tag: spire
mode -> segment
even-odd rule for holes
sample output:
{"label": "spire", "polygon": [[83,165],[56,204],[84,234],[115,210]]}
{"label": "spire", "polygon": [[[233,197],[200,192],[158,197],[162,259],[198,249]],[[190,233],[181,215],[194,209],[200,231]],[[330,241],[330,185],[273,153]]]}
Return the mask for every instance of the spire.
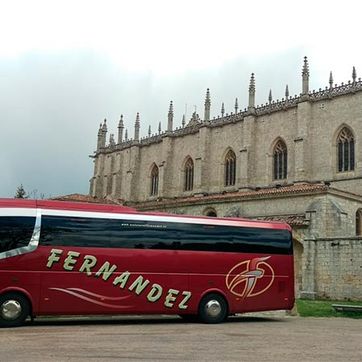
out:
{"label": "spire", "polygon": [[158,131],[159,134],[161,134],[161,122],[159,122]]}
{"label": "spire", "polygon": [[118,128],[123,128],[124,127],[123,118],[123,114],[121,114],[118,126]]}
{"label": "spire", "polygon": [[255,82],[254,73],[252,73],[251,76],[249,88],[249,102],[248,109],[251,110],[255,108]]}
{"label": "spire", "polygon": [[120,118],[118,126],[118,144],[122,143],[123,139],[123,134],[124,126],[123,119],[123,115],[121,115]]}
{"label": "spire", "polygon": [[106,120],[105,118],[102,126],[101,129],[101,142],[100,146],[103,147],[105,147],[106,143],[107,127]]}
{"label": "spire", "polygon": [[186,123],[185,118],[185,113],[182,118],[182,127],[184,128]]}
{"label": "spire", "polygon": [[236,98],[235,101],[234,110],[235,108],[235,114],[239,113],[238,112],[238,107],[239,109],[238,104],[238,98]]}
{"label": "spire", "polygon": [[205,100],[204,117],[204,121],[210,121],[210,112],[211,104],[209,88],[207,88],[206,96]]}
{"label": "spire", "polygon": [[109,143],[110,146],[114,146],[115,145],[114,134],[110,134]]}
{"label": "spire", "polygon": [[148,134],[149,138],[151,135],[151,125],[149,125]]}
{"label": "spire", "polygon": [[288,85],[286,85],[285,93],[286,101],[289,97],[289,90]]}
{"label": "spire", "polygon": [[136,118],[135,125],[134,140],[137,141],[139,141],[140,126],[140,122],[139,113],[137,112]]}
{"label": "spire", "polygon": [[173,103],[171,100],[170,103],[168,115],[168,124],[167,131],[172,132],[173,128]]}
{"label": "spire", "polygon": [[269,104],[272,102],[272,90],[270,89],[268,98]]}
{"label": "spire", "polygon": [[303,95],[307,95],[309,91],[309,67],[307,58],[305,55],[304,59],[304,63],[302,73],[302,93]]}
{"label": "spire", "polygon": [[196,108],[195,106],[195,110],[192,115],[190,122],[189,121],[188,126],[194,126],[198,124],[200,124],[201,121],[199,116],[196,112]]}
{"label": "spire", "polygon": [[333,78],[332,71],[330,71],[329,84],[330,87],[328,88],[332,89],[333,87]]}
{"label": "spire", "polygon": [[222,103],[221,112],[221,116],[224,117],[225,110],[224,103],[223,101]]}
{"label": "spire", "polygon": [[355,66],[353,66],[352,75],[352,79],[354,85],[356,82],[357,75],[356,72]]}
{"label": "spire", "polygon": [[106,133],[107,131],[107,127],[106,120],[105,118],[102,126],[102,131]]}
{"label": "spire", "polygon": [[125,133],[125,140],[127,143],[128,139],[128,131],[126,128]]}
{"label": "spire", "polygon": [[99,150],[102,146],[103,133],[102,128],[102,123],[101,123],[98,131],[97,140],[97,150]]}

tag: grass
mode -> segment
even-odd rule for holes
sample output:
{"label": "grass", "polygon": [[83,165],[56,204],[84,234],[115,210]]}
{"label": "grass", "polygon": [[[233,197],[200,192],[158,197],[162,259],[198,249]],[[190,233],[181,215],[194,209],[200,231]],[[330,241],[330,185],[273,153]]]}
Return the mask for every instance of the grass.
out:
{"label": "grass", "polygon": [[319,300],[313,300],[297,299],[296,301],[297,305],[297,309],[300,316],[305,317],[340,317],[362,319],[362,312],[338,312],[333,309],[332,304],[355,305],[362,305],[362,302],[347,302],[341,301]]}

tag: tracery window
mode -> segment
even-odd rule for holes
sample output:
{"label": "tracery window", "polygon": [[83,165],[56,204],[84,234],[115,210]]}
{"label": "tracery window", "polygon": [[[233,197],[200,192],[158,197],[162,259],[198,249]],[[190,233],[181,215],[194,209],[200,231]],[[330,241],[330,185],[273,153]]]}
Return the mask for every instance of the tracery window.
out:
{"label": "tracery window", "polygon": [[193,190],[193,186],[194,170],[194,166],[193,162],[191,158],[188,158],[185,164],[184,171],[184,191],[189,191]]}
{"label": "tracery window", "polygon": [[236,165],[236,158],[235,153],[231,150],[229,150],[225,158],[225,164],[224,178],[225,176],[224,182],[225,186],[230,186],[235,185]]}
{"label": "tracery window", "polygon": [[151,187],[150,194],[151,196],[155,196],[158,195],[158,189],[159,175],[159,171],[157,166],[155,164],[151,172]]}
{"label": "tracery window", "polygon": [[284,179],[288,178],[287,177],[287,148],[285,144],[282,140],[279,140],[277,144],[275,145],[273,153],[273,160],[274,166],[273,175],[275,180]]}
{"label": "tracery window", "polygon": [[337,162],[338,172],[343,172],[350,171],[354,170],[355,157],[354,142],[354,138],[352,132],[345,126],[340,132],[337,139],[337,151],[338,153],[337,158]]}

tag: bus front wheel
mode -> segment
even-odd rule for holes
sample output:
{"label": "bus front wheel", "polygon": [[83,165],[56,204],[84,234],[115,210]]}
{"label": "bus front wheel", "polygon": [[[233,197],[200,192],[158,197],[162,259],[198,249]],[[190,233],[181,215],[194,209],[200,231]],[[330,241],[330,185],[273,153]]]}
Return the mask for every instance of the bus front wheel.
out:
{"label": "bus front wheel", "polygon": [[16,327],[22,325],[30,313],[30,305],[26,297],[20,294],[16,293],[8,293],[0,296],[0,327]]}
{"label": "bus front wheel", "polygon": [[199,317],[202,322],[212,324],[223,322],[226,318],[228,313],[228,306],[226,300],[219,294],[214,293],[204,296],[202,299],[199,306]]}

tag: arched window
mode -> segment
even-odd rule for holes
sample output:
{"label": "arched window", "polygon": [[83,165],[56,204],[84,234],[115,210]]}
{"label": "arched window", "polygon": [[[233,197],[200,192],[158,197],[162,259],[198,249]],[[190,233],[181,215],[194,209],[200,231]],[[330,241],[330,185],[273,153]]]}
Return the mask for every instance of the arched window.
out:
{"label": "arched window", "polygon": [[356,236],[362,236],[362,209],[358,209],[356,213]]}
{"label": "arched window", "polygon": [[225,163],[224,182],[225,186],[230,186],[235,185],[236,165],[236,158],[235,153],[231,150],[230,149],[225,157]]}
{"label": "arched window", "polygon": [[279,140],[277,144],[276,144],[274,148],[273,155],[274,170],[273,175],[275,180],[284,179],[288,178],[287,177],[287,148],[285,144],[282,140]]}
{"label": "arched window", "polygon": [[155,196],[158,195],[158,191],[159,173],[158,166],[154,165],[151,172],[151,187],[150,194],[151,196]]}
{"label": "arched window", "polygon": [[354,148],[354,140],[352,132],[345,126],[340,132],[337,139],[337,150],[338,154],[337,156],[338,162],[337,166],[338,168],[338,172],[342,172],[354,170],[355,157]]}
{"label": "arched window", "polygon": [[189,191],[193,190],[193,185],[194,171],[194,167],[193,162],[191,158],[188,158],[185,164],[184,171],[184,191]]}
{"label": "arched window", "polygon": [[209,207],[205,209],[203,213],[205,215],[209,217],[217,217],[217,213],[215,209],[211,207]]}

